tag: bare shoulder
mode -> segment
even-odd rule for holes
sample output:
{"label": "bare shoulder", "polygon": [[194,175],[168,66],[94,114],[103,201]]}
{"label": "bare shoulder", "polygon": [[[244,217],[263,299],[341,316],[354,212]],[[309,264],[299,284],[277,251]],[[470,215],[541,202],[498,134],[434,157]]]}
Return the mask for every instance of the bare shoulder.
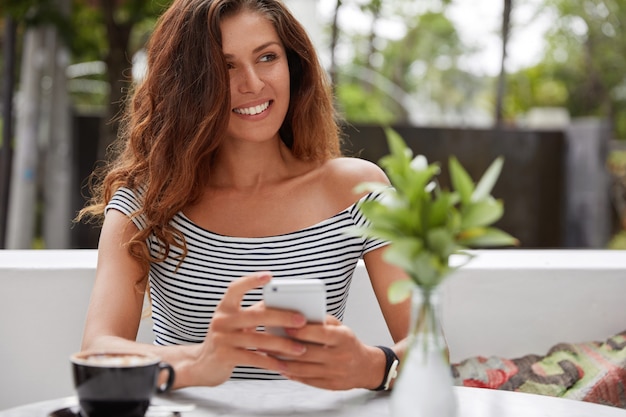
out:
{"label": "bare shoulder", "polygon": [[327,162],[326,167],[326,174],[334,180],[338,181],[351,183],[354,187],[360,182],[371,181],[387,183],[389,182],[385,173],[378,165],[364,159],[353,157],[343,157],[333,159]]}
{"label": "bare shoulder", "polygon": [[342,157],[328,161],[324,166],[324,180],[326,188],[331,192],[336,200],[341,200],[345,206],[352,204],[361,197],[363,193],[357,194],[354,190],[357,185],[364,182],[378,182],[388,184],[389,180],[383,170],[377,165],[369,161],[363,159],[351,157]]}

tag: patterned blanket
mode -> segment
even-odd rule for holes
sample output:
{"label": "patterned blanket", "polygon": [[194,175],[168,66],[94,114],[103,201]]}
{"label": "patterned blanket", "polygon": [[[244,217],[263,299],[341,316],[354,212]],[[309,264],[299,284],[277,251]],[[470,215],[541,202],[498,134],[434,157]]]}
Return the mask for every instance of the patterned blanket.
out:
{"label": "patterned blanket", "polygon": [[528,355],[515,359],[508,359],[497,357],[473,357],[451,366],[456,385],[516,391],[555,396],[592,402],[626,409],[626,330],[602,342],[572,343],[563,343],[553,346],[545,356],[535,355]]}

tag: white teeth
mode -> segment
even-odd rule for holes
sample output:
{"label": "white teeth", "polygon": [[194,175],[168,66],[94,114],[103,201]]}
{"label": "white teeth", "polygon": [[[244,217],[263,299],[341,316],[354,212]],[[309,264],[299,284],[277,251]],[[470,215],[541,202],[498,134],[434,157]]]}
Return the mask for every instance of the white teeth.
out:
{"label": "white teeth", "polygon": [[264,103],[263,104],[252,107],[246,108],[237,108],[233,110],[235,113],[247,115],[255,115],[261,113],[266,110],[269,106],[270,102],[269,101]]}

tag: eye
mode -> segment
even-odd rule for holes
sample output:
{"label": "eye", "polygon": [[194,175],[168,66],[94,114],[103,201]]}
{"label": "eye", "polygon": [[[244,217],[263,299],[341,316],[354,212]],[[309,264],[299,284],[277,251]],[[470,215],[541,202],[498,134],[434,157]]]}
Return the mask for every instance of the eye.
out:
{"label": "eye", "polygon": [[273,53],[269,53],[262,56],[261,55],[260,62],[271,62],[277,59],[277,55]]}
{"label": "eye", "polygon": [[234,64],[233,64],[229,62],[227,62],[226,65],[227,69],[229,70],[234,68]]}

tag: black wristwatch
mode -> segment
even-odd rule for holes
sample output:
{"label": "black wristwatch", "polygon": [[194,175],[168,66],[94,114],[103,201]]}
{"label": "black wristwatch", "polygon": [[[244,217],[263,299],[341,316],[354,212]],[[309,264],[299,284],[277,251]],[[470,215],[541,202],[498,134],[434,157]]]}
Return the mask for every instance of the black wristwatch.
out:
{"label": "black wristwatch", "polygon": [[385,373],[382,382],[374,391],[387,391],[391,388],[391,383],[395,380],[398,375],[398,370],[399,360],[397,356],[394,351],[390,348],[385,346],[375,346],[381,349],[385,354],[386,360],[386,364]]}

